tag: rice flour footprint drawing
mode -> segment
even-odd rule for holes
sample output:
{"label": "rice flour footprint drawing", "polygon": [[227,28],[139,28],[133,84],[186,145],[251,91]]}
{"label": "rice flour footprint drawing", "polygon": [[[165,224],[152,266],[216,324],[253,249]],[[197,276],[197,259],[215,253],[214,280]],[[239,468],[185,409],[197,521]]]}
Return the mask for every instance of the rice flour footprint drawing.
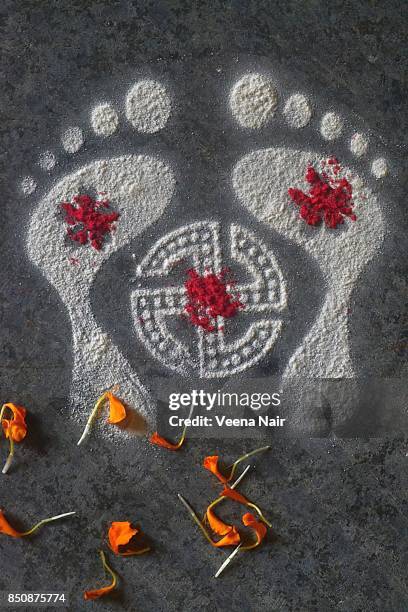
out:
{"label": "rice flour footprint drawing", "polygon": [[[35,209],[31,218],[27,241],[29,257],[55,288],[68,311],[72,326],[74,363],[70,398],[74,417],[82,421],[96,397],[106,388],[119,383],[121,397],[150,420],[153,415],[142,383],[121,352],[112,342],[110,336],[101,329],[92,311],[91,302],[91,289],[98,271],[112,254],[126,245],[161,216],[170,203],[175,187],[175,179],[171,168],[158,157],[136,154],[101,158],[62,177],[41,200]],[[126,118],[133,129],[150,134],[163,128],[170,115],[171,101],[163,85],[154,81],[140,81],[129,91],[126,101]],[[105,142],[116,130],[121,119],[111,103],[103,103],[94,108],[91,115],[92,130],[100,139],[100,150]],[[83,144],[82,129],[74,126],[64,133],[62,144],[67,153],[75,153]],[[27,176],[22,186],[31,193],[35,182]],[[90,204],[73,200],[79,194],[89,196]],[[109,209],[103,204],[104,200],[109,202]],[[63,202],[67,203],[64,211],[61,206]]]}
{"label": "rice flour footprint drawing", "polygon": [[[341,168],[324,154],[318,151],[279,146],[255,150],[239,159],[232,172],[233,189],[241,204],[259,220],[304,249],[319,265],[328,289],[319,315],[291,358],[284,372],[284,377],[327,378],[353,377],[354,372],[349,350],[347,321],[350,296],[363,270],[379,249],[385,234],[383,212],[377,197],[365,179],[345,165]],[[290,188],[308,192],[310,185],[305,177],[309,167],[331,174],[325,181],[328,185],[344,177],[352,187],[353,212],[357,217],[356,222],[346,215],[336,229],[327,226],[324,219],[314,227],[300,219],[298,207],[292,204],[287,192]],[[231,111],[240,125],[257,131],[268,124],[279,111],[278,97],[273,80],[263,75],[251,74],[243,76],[235,85],[230,96]],[[297,93],[290,95],[281,103],[283,115],[290,129],[302,129],[312,120],[312,107],[306,96]],[[341,116],[333,112],[327,112],[317,122],[322,144],[330,143],[334,157],[336,154],[335,141],[343,134],[344,126]],[[351,154],[362,157],[367,152],[368,141],[364,134],[353,133],[350,139]],[[372,171],[376,178],[382,178],[387,172],[386,160],[380,159],[373,162]]]}

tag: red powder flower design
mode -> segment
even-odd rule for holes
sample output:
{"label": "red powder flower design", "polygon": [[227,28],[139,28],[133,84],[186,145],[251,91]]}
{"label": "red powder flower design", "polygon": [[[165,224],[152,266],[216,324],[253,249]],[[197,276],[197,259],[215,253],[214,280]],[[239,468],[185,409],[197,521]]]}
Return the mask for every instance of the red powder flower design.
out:
{"label": "red powder flower design", "polygon": [[228,270],[224,269],[218,274],[207,272],[201,276],[195,269],[191,269],[187,272],[188,278],[184,284],[188,300],[185,310],[189,317],[190,322],[195,326],[200,327],[208,332],[212,332],[217,331],[217,317],[230,318],[235,316],[240,309],[244,308],[244,304],[239,301],[239,296],[235,296],[230,292],[234,285],[234,281],[228,278]]}
{"label": "red powder flower design", "polygon": [[110,210],[109,200],[95,200],[90,196],[85,194],[74,196],[71,203],[65,201],[60,205],[65,212],[65,221],[69,226],[67,232],[70,239],[82,245],[86,245],[89,242],[94,249],[101,250],[105,236],[113,231],[115,227],[114,224],[119,218],[119,213]]}
{"label": "red powder flower design", "polygon": [[[322,163],[323,170],[320,175],[311,164],[306,171],[305,179],[310,186],[308,194],[296,188],[289,188],[288,193],[293,202],[300,207],[300,216],[308,225],[317,226],[324,220],[327,227],[334,229],[339,225],[344,223],[345,216],[355,222],[356,216],[353,211],[354,204],[352,190],[352,186],[345,177],[340,177],[341,168],[337,159],[333,157]],[[330,167],[330,174],[326,171]]]}

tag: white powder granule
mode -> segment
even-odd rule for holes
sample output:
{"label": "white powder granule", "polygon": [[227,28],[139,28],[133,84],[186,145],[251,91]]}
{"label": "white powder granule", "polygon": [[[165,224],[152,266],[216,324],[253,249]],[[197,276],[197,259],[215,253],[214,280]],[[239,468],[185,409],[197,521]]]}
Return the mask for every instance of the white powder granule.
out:
{"label": "white powder granule", "polygon": [[278,94],[274,84],[270,79],[263,75],[254,73],[243,76],[234,86],[230,95],[230,104],[231,110],[235,118],[242,126],[254,129],[258,129],[263,127],[268,124],[275,114],[278,103]]}
{"label": "white powder granule", "polygon": [[142,80],[134,85],[128,93],[126,100],[126,117],[135,129],[141,132],[148,133],[154,133],[163,128],[166,124],[170,115],[171,109],[171,101],[165,87],[160,83],[153,80]]}
{"label": "white powder granule", "polygon": [[298,129],[306,126],[310,121],[312,114],[312,108],[307,98],[302,94],[297,93],[290,96],[285,105],[283,113],[288,124],[292,127]]}
{"label": "white powder granule", "polygon": [[56,158],[54,154],[50,151],[45,151],[47,152],[42,153],[39,158],[39,162],[38,162],[41,168],[46,171],[49,171],[53,169],[56,163]]}
{"label": "white powder granule", "polygon": [[341,117],[335,113],[329,112],[322,117],[320,129],[322,137],[327,140],[334,140],[340,136],[343,128],[343,121]]}
{"label": "white powder granule", "polygon": [[25,194],[23,195],[28,195],[33,194],[37,187],[37,184],[34,178],[30,176],[26,176],[28,177],[24,177],[21,183],[21,191]]}
{"label": "white powder granule", "polygon": [[368,138],[364,134],[360,133],[355,133],[352,137],[350,143],[350,149],[353,154],[357,157],[361,157],[367,152],[368,146]]}
{"label": "white powder granule", "polygon": [[105,137],[112,135],[118,129],[119,118],[117,113],[111,105],[107,103],[104,103],[94,108],[91,115],[92,128],[97,135]]}
{"label": "white powder granule", "polygon": [[372,162],[371,171],[375,178],[378,179],[384,178],[388,173],[389,169],[387,161],[383,158],[378,158]]}
{"label": "white powder granule", "polygon": [[79,127],[69,127],[64,133],[62,137],[62,144],[64,149],[69,153],[74,153],[78,151],[82,146],[84,142],[84,139],[82,131]]}

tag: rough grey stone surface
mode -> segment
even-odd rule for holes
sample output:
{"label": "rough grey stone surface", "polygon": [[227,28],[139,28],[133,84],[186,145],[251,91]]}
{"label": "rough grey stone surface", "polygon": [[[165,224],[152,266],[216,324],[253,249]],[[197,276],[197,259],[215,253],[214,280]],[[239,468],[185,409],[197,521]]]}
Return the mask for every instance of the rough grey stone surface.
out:
{"label": "rough grey stone surface", "polygon": [[[175,84],[174,91],[179,100],[177,119],[169,131],[152,139],[137,135],[127,145],[162,151],[179,166],[182,196],[210,205],[221,192],[235,157],[258,143],[237,137],[233,150],[216,109],[216,97],[227,93],[234,65],[272,64],[287,77],[354,114],[377,135],[379,146],[393,162],[393,174],[383,191],[389,195],[390,230],[380,258],[365,275],[350,318],[354,360],[365,375],[400,376],[406,371],[406,169],[403,162],[407,152],[407,19],[405,2],[400,1],[222,2],[114,2],[4,1],[0,10],[1,78],[0,115],[2,199],[1,212],[0,324],[1,328],[0,382],[1,401],[17,401],[29,408],[29,437],[17,450],[17,460],[10,474],[0,480],[0,505],[17,526],[25,527],[48,515],[76,509],[78,517],[48,527],[29,541],[0,537],[0,591],[65,592],[70,598],[70,610],[223,611],[367,611],[402,612],[408,609],[407,562],[407,473],[404,440],[276,439],[271,453],[258,461],[254,473],[242,486],[242,491],[259,502],[273,521],[275,535],[253,555],[242,555],[218,582],[212,577],[224,554],[208,547],[175,497],[179,490],[201,511],[219,488],[200,466],[204,455],[217,451],[231,459],[252,446],[246,441],[194,440],[177,456],[152,447],[143,439],[114,447],[96,436],[78,450],[78,426],[65,414],[72,366],[70,323],[57,295],[27,259],[24,249],[27,222],[37,197],[24,199],[18,191],[18,181],[28,173],[37,177],[41,196],[53,181],[35,165],[39,154],[48,149],[59,151],[60,131],[75,122],[85,125],[94,102],[124,92],[137,74],[161,74]],[[94,603],[81,601],[83,589],[105,584],[97,553],[110,520],[134,520],[152,538],[153,552],[147,556],[110,560],[120,576],[120,588],[112,597]],[[55,174],[73,168],[62,158]],[[89,147],[80,161],[97,153]]]}

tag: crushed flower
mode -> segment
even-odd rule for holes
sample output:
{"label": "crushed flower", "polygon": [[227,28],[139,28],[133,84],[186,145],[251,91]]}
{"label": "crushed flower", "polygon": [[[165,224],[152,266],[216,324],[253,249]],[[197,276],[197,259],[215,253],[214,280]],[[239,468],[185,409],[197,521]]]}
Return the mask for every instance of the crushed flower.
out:
{"label": "crushed flower", "polygon": [[200,275],[195,269],[190,269],[187,273],[188,277],[184,284],[188,301],[185,307],[185,311],[189,318],[190,323],[196,327],[200,327],[207,332],[213,332],[218,331],[217,322],[217,317],[228,318],[234,317],[239,310],[245,308],[244,304],[240,302],[239,295],[235,296],[230,292],[236,283],[231,278],[227,278],[229,273],[228,269],[223,269],[218,275],[208,271],[204,275]]}
{"label": "crushed flower", "polygon": [[228,476],[223,475],[219,468],[219,455],[214,455],[205,457],[203,463],[203,467],[208,470],[212,473],[224,484],[230,482],[234,475],[237,467],[241,462],[256,454],[270,450],[271,446],[265,446],[246,453],[237,459],[233,464],[231,468],[230,472]]}
{"label": "crushed flower", "polygon": [[300,216],[308,225],[317,226],[324,220],[327,227],[334,229],[339,225],[344,223],[346,217],[353,221],[357,220],[353,210],[354,206],[352,184],[344,177],[340,177],[341,168],[337,159],[333,157],[322,163],[323,169],[320,174],[316,170],[311,164],[307,167],[305,179],[310,186],[308,195],[298,188],[288,188],[288,195],[295,204],[300,207],[299,212]]}
{"label": "crushed flower", "polygon": [[[187,429],[187,425],[185,424],[183,429],[182,434],[178,442],[174,443],[170,442],[165,438],[160,435],[157,431],[152,434],[149,439],[150,443],[160,446],[169,450],[176,451],[180,449],[185,441]],[[189,416],[187,417],[187,421],[190,420],[193,412],[194,406],[192,406],[190,410]]]}
{"label": "crushed flower", "polygon": [[112,392],[108,391],[105,396],[109,403],[109,412],[108,423],[112,424],[116,424],[122,421],[126,418],[126,409],[124,405]]}
{"label": "crushed flower", "polygon": [[84,593],[84,600],[94,600],[106,595],[113,591],[117,585],[117,577],[115,573],[109,566],[106,561],[105,554],[101,549],[100,555],[103,567],[110,575],[113,581],[107,586],[92,590],[86,591]]}
{"label": "crushed flower", "polygon": [[100,408],[108,401],[109,407],[109,411],[108,424],[116,424],[124,420],[127,415],[125,406],[110,390],[103,393],[98,399],[89,417],[82,435],[77,444],[80,445],[87,436],[96,417]]}
{"label": "crushed flower", "polygon": [[4,514],[3,510],[0,510],[0,533],[16,538],[19,538],[31,535],[39,529],[44,525],[50,522],[64,518],[76,514],[75,512],[70,512],[51,517],[40,521],[29,530],[24,532],[20,532],[14,529],[7,520]]}
{"label": "crushed flower", "polygon": [[220,471],[218,465],[219,460],[219,456],[216,455],[212,456],[208,456],[204,458],[203,467],[208,470],[212,473],[224,484],[228,482],[229,478],[225,477]]}
{"label": "crushed flower", "polygon": [[262,541],[266,537],[267,529],[264,524],[256,519],[250,512],[243,514],[242,521],[245,526],[249,527],[255,531],[256,537],[256,541],[252,544],[247,545],[242,547],[242,550],[249,550],[258,546]]}
{"label": "crushed flower", "polygon": [[194,521],[198,526],[207,540],[212,546],[217,547],[231,546],[240,543],[240,536],[238,532],[235,527],[232,527],[221,540],[215,542],[211,537],[204,525],[200,520],[195,512],[188,502],[186,501],[184,497],[178,494],[179,499],[188,511],[190,515]]}
{"label": "crushed flower", "polygon": [[134,545],[135,536],[141,533],[139,529],[132,527],[130,521],[124,521],[120,522],[112,522],[108,532],[108,538],[110,547],[116,555],[125,556],[139,555],[149,551],[149,547],[145,546],[137,548]]}
{"label": "crushed flower", "polygon": [[74,196],[71,202],[64,202],[60,205],[65,212],[65,221],[68,225],[67,234],[72,241],[77,242],[81,245],[85,245],[89,242],[94,249],[101,250],[105,236],[113,231],[115,227],[114,223],[119,219],[119,213],[111,211],[108,199],[102,200],[93,199],[90,195],[83,194]]}
{"label": "crushed flower", "polygon": [[219,547],[232,546],[239,544],[241,540],[240,535],[235,526],[233,526],[231,530],[220,540],[216,542],[212,541],[212,545],[215,547]]}
{"label": "crushed flower", "polygon": [[224,487],[224,488],[221,493],[221,496],[230,498],[231,499],[235,501],[244,505],[248,505],[250,502],[240,493],[239,492],[228,487]]}
{"label": "crushed flower", "polygon": [[207,509],[206,514],[206,518],[213,532],[219,535],[224,536],[232,530],[233,526],[228,524],[227,524],[218,517],[216,515],[210,505]]}
{"label": "crushed flower", "polygon": [[241,551],[248,551],[253,549],[260,545],[260,544],[266,535],[267,529],[264,524],[256,520],[256,518],[250,513],[245,513],[242,518],[243,525],[251,528],[255,531],[256,539],[255,541],[249,544],[244,545],[243,543],[240,543],[224,561],[216,573],[214,578],[218,578],[221,574],[231,562],[236,555]]}
{"label": "crushed flower", "polygon": [[[23,406],[18,406],[12,403],[7,403],[2,406],[0,413],[0,419],[4,435],[9,439],[10,447],[8,458],[1,473],[6,474],[12,462],[14,455],[14,442],[20,443],[26,436],[27,432],[27,426],[25,420],[26,414],[26,410]],[[13,417],[9,418],[4,418],[4,414],[7,410],[11,411]]]}

